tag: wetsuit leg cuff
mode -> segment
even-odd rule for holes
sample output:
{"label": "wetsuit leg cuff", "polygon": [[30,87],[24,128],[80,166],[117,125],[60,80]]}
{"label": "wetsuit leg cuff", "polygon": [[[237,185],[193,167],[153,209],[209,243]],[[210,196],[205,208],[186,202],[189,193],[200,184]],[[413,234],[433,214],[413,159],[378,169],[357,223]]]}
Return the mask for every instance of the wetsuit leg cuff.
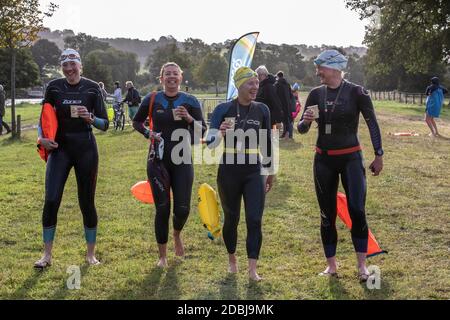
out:
{"label": "wetsuit leg cuff", "polygon": [[86,242],[90,244],[92,243],[96,243],[97,228],[89,228],[85,226],[84,228],[85,230],[85,236]]}
{"label": "wetsuit leg cuff", "polygon": [[335,256],[336,254],[336,250],[337,244],[327,244],[329,245],[324,245],[324,251],[326,258],[330,258]]}
{"label": "wetsuit leg cuff", "polygon": [[56,230],[56,226],[51,226],[53,227],[44,227],[43,230],[43,239],[44,243],[46,243],[53,242]]}
{"label": "wetsuit leg cuff", "polygon": [[362,253],[366,253],[367,251],[368,243],[368,239],[352,237],[353,247],[354,245],[355,252]]}

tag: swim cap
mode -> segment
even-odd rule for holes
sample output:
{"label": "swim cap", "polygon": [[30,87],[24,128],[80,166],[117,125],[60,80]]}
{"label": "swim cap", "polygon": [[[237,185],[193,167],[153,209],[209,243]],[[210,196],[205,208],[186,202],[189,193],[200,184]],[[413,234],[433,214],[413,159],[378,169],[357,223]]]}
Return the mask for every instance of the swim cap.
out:
{"label": "swim cap", "polygon": [[321,66],[341,71],[346,68],[348,60],[345,56],[336,50],[324,50],[314,61],[314,62],[317,66]]}
{"label": "swim cap", "polygon": [[241,67],[236,70],[236,71],[233,78],[235,85],[236,88],[239,89],[239,87],[249,79],[255,77],[257,77],[257,73],[250,68],[248,67]]}
{"label": "swim cap", "polygon": [[60,59],[60,63],[61,65],[66,62],[73,61],[81,64],[81,60],[80,55],[76,50],[68,48],[69,49],[65,49],[61,54]]}

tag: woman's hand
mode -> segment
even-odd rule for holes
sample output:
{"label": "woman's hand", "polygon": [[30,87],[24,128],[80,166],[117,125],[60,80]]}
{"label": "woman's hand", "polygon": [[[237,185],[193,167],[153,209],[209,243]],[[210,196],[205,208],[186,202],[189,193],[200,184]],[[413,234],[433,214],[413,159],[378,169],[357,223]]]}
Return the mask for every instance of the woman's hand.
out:
{"label": "woman's hand", "polygon": [[273,185],[275,181],[275,175],[268,175],[265,184],[265,192],[267,193],[271,190]]}
{"label": "woman's hand", "polygon": [[369,167],[369,168],[372,172],[373,177],[374,176],[378,176],[382,170],[383,168],[383,157],[381,156],[376,156],[374,160]]}
{"label": "woman's hand", "polygon": [[314,121],[315,119],[314,115],[314,111],[311,109],[306,109],[306,110],[303,115],[303,122],[308,125]]}
{"label": "woman's hand", "polygon": [[184,106],[179,106],[175,109],[175,113],[180,117],[190,124],[191,123],[194,121],[193,117],[191,116]]}
{"label": "woman's hand", "polygon": [[225,136],[227,130],[233,129],[234,128],[234,124],[230,123],[231,122],[223,121],[225,122],[221,122],[223,123],[221,124],[219,129],[223,137],[224,136]]}
{"label": "woman's hand", "polygon": [[77,110],[78,112],[78,116],[87,122],[91,124],[94,121],[91,119],[91,115],[90,113],[85,106],[78,106]]}
{"label": "woman's hand", "polygon": [[45,138],[40,138],[39,140],[39,144],[45,149],[49,151],[53,150],[57,148],[58,148],[58,143],[55,142],[55,141]]}

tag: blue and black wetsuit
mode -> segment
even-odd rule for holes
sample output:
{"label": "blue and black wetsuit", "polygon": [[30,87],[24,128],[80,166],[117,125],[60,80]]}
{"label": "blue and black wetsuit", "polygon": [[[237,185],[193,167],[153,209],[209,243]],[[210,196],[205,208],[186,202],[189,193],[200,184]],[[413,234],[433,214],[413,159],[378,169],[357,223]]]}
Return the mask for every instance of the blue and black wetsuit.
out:
{"label": "blue and black wetsuit", "polygon": [[[248,258],[253,259],[258,259],[262,242],[262,233],[261,229],[265,198],[265,174],[270,174],[272,162],[271,122],[269,109],[264,103],[254,102],[247,106],[240,105],[237,100],[218,105],[214,110],[211,121],[210,129],[207,140],[210,148],[219,146],[221,134],[217,131],[226,118],[235,118],[235,128],[225,135],[224,142],[225,149],[219,166],[217,180],[218,190],[224,214],[223,237],[228,253],[233,255],[236,251],[237,237],[237,229],[240,217],[241,199],[244,199],[247,233],[246,245]],[[260,152],[262,156],[261,162]]]}
{"label": "blue and black wetsuit", "polygon": [[[157,92],[154,101],[152,116],[153,132],[160,133],[164,141],[164,147],[162,159],[156,158],[154,160],[150,159],[151,153],[147,162],[147,173],[156,207],[155,224],[155,233],[158,244],[166,244],[168,239],[170,208],[170,189],[172,189],[174,206],[173,213],[173,226],[175,230],[181,231],[187,220],[190,210],[190,204],[194,174],[191,155],[191,143],[198,143],[206,130],[206,125],[203,119],[202,110],[198,101],[194,96],[180,92],[174,97],[168,97],[162,92]],[[148,116],[151,94],[148,94],[143,100],[133,120],[134,128],[148,138],[149,130],[143,126]],[[195,119],[190,125],[184,120],[175,121],[171,110],[179,106],[184,106],[190,115]],[[199,132],[196,136],[193,131]]]}
{"label": "blue and black wetsuit", "polygon": [[[71,117],[71,106],[85,106],[89,112],[95,116],[93,126],[105,132],[108,128],[107,115],[99,85],[95,82],[83,77],[77,85],[70,85],[65,78],[50,81],[45,94],[44,103],[49,103],[55,108],[58,122],[58,128],[55,140],[58,144],[58,148],[54,149],[50,154],[47,163],[45,185],[45,202],[43,212],[44,242],[53,242],[57,221],[57,213],[60,205],[64,187],[71,168],[74,167],[77,183],[79,204],[82,212],[85,231],[85,238],[88,243],[96,243],[97,215],[94,201],[98,168],[98,152],[95,138],[92,132],[92,126],[83,119]],[[42,134],[39,126],[38,133],[40,138]]]}
{"label": "blue and black wetsuit", "polygon": [[[308,106],[319,105],[318,134],[314,164],[314,178],[316,193],[321,212],[321,236],[326,258],[332,257],[336,255],[337,235],[335,222],[337,213],[337,202],[336,198],[340,176],[348,201],[348,208],[352,223],[352,240],[356,252],[367,253],[368,229],[365,213],[366,187],[366,180],[364,162],[357,134],[360,114],[362,114],[368,126],[372,142],[376,155],[383,155],[380,130],[376,118],[372,102],[366,90],[359,86],[344,80],[338,88],[334,89],[323,86],[313,89],[308,96],[305,106],[305,111]],[[303,114],[297,129],[301,133],[307,133],[310,126],[302,122]]]}

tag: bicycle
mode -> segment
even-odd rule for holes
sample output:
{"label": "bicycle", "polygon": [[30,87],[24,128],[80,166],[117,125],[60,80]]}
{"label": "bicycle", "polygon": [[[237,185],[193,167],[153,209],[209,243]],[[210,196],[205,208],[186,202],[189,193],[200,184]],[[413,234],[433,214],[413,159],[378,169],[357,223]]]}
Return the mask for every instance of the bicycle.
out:
{"label": "bicycle", "polygon": [[114,114],[113,123],[115,130],[118,130],[119,129],[123,131],[124,130],[125,122],[125,111],[123,107],[123,103],[121,102],[119,103],[118,103],[113,106]]}

